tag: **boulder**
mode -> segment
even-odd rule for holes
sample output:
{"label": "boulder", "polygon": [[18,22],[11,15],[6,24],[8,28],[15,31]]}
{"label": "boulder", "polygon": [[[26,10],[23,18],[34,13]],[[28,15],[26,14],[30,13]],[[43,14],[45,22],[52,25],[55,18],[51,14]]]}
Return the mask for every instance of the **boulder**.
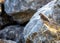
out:
{"label": "boulder", "polygon": [[15,41],[18,43],[19,42],[20,43],[24,43],[24,41],[23,30],[24,30],[22,26],[16,25],[11,25],[6,27],[2,30],[0,30],[0,39],[5,39]]}
{"label": "boulder", "polygon": [[[46,5],[39,9],[37,11],[32,17],[29,22],[24,29],[24,34],[25,42],[28,43],[28,42],[33,43],[54,43],[56,40],[60,39],[60,37],[53,33],[48,30],[48,29],[44,24],[43,20],[42,20],[40,15],[41,13],[47,16],[48,18],[51,14],[52,18],[53,18],[52,14],[55,13],[53,12],[57,10],[54,10],[54,6],[56,5],[57,0],[53,0],[55,1],[52,1]],[[59,2],[59,1],[58,0],[58,2]],[[58,39],[57,38],[58,36]]]}
{"label": "boulder", "polygon": [[41,7],[51,1],[52,0],[5,0],[5,1],[4,5],[5,3],[5,9],[6,13],[14,13],[24,11],[30,9],[36,10],[37,9]]}
{"label": "boulder", "polygon": [[14,1],[10,0],[5,0],[4,6],[5,4],[5,10],[8,15],[12,16],[14,20],[21,24],[27,24],[30,19],[37,10],[39,8],[43,6],[52,0],[12,0]]}

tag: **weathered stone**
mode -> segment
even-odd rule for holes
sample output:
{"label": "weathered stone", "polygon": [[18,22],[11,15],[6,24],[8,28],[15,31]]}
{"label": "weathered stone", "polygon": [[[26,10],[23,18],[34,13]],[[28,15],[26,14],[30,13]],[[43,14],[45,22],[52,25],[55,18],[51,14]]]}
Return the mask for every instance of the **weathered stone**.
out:
{"label": "weathered stone", "polygon": [[[51,15],[52,14],[52,10],[51,10],[54,5],[54,2],[56,1],[53,1],[49,3],[43,7],[39,9],[38,10],[33,16],[30,20],[30,21],[26,26],[24,29],[24,34],[26,35],[32,32],[35,33],[33,32],[38,32],[43,25],[43,23],[42,19],[41,19],[39,14],[42,13],[46,15],[47,16],[49,16],[49,13]],[[38,29],[37,30],[37,28],[38,28]]]}
{"label": "weathered stone", "polygon": [[22,26],[16,25],[13,25],[5,27],[3,30],[0,30],[0,38],[3,39],[11,40],[21,43],[21,42],[24,43],[24,39],[23,34],[22,34],[24,29],[23,28]]}
{"label": "weathered stone", "polygon": [[54,7],[52,8],[53,10],[53,16],[52,16],[54,21],[58,24],[60,24],[60,0],[57,0],[55,3]]}
{"label": "weathered stone", "polygon": [[[30,19],[30,22],[26,25],[26,27],[24,28],[24,37],[27,42],[28,40],[32,41],[33,43],[53,43],[55,40],[58,40],[60,38],[58,37],[58,39],[57,39],[57,35],[49,31],[48,28],[46,26],[45,27],[43,22],[40,16],[40,13],[45,14],[46,16],[49,17],[50,15],[52,16],[52,15],[54,12],[53,12],[53,9],[55,12],[56,10],[54,10],[54,8],[53,8],[55,5],[57,1],[55,0],[50,2],[51,2],[44,6],[45,6],[39,9],[38,10],[36,13],[33,15],[33,17]],[[38,33],[35,36],[34,33]],[[60,13],[59,14],[60,15]],[[27,40],[27,39],[29,39]],[[59,2],[59,1],[58,1]],[[58,10],[57,10],[58,11]]]}
{"label": "weathered stone", "polygon": [[43,6],[52,0],[12,0],[14,1],[10,0],[5,0],[4,6],[5,4],[5,10],[8,15],[13,16],[13,19],[18,22],[18,23],[23,24],[27,23],[36,11],[37,9]]}
{"label": "weathered stone", "polygon": [[51,1],[52,0],[5,0],[5,11],[8,13],[12,13],[24,11],[30,9],[36,10],[37,9],[41,7]]}
{"label": "weathered stone", "polygon": [[0,39],[0,43],[17,43],[14,41],[8,40]]}

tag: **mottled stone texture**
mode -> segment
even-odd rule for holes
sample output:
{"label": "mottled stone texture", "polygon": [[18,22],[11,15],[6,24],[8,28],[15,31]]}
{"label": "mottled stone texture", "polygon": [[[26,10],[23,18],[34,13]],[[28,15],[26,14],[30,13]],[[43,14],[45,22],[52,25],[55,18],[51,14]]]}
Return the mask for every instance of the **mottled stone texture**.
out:
{"label": "mottled stone texture", "polygon": [[[52,1],[43,7],[42,8],[38,9],[38,11],[33,15],[33,17],[30,19],[30,22],[26,25],[26,27],[24,28],[24,37],[26,41],[26,43],[30,42],[30,43],[56,43],[57,40],[56,39],[57,39],[57,37],[56,34],[51,33],[46,26],[45,27],[43,22],[40,16],[40,13],[45,14],[48,17],[51,15],[53,19],[53,16],[52,16],[53,14],[55,15],[56,14],[57,16],[60,15],[60,12],[59,13],[57,11],[60,11],[59,9],[60,9],[60,8],[57,7],[58,9],[54,9],[54,6],[57,5],[58,2],[59,2],[59,0],[58,1],[56,1],[57,0]],[[56,11],[56,12],[53,12]],[[60,20],[60,19],[57,19]],[[60,39],[60,36],[59,39]],[[55,14],[54,14],[55,13]],[[57,13],[57,14],[56,13]],[[58,14],[58,15],[57,14]],[[56,20],[56,19],[55,19]],[[58,35],[59,36],[59,35]]]}
{"label": "mottled stone texture", "polygon": [[24,11],[28,9],[32,9],[35,10],[41,7],[51,1],[52,0],[5,0],[5,11],[8,13],[12,13]]}
{"label": "mottled stone texture", "polygon": [[[52,42],[53,43],[52,40],[53,42],[55,37],[56,39],[56,36],[50,33],[52,32],[48,31],[48,28],[45,27],[43,23],[42,19],[41,19],[39,14],[42,13],[49,17],[49,15],[56,14],[58,13],[58,16],[56,17],[60,18],[59,16],[60,14],[59,10],[60,12],[59,6],[60,8],[60,3],[59,5],[60,1],[56,2],[55,0],[54,1],[48,0],[5,0],[5,5],[4,3],[5,7],[5,10],[7,14],[6,16],[5,14],[2,16],[0,16],[0,25],[3,27],[2,25],[4,25],[6,26],[1,30],[0,31],[0,39],[11,40],[15,42],[11,42],[12,41],[8,42],[6,43],[10,43],[10,42],[12,43],[16,42],[14,43],[51,43]],[[5,41],[1,42],[1,43],[5,43],[3,42]],[[56,20],[59,22],[58,20],[60,19]],[[10,24],[8,25],[5,24]],[[29,24],[28,22],[29,20]],[[23,25],[24,23],[25,25]],[[23,27],[25,26],[25,28]],[[51,3],[48,3],[49,2]],[[48,5],[45,5],[46,4]],[[59,7],[56,7],[57,6]],[[43,8],[40,8],[41,7]]]}
{"label": "mottled stone texture", "polygon": [[52,0],[5,0],[4,7],[5,5],[5,10],[8,15],[12,16],[14,20],[21,24],[24,24],[28,22],[33,15],[37,10],[39,8],[43,6]]}
{"label": "mottled stone texture", "polygon": [[54,7],[52,8],[53,10],[53,18],[56,23],[57,21],[57,24],[60,24],[60,0],[57,0],[55,3]]}
{"label": "mottled stone texture", "polygon": [[16,42],[9,40],[0,39],[0,43],[16,43]]}
{"label": "mottled stone texture", "polygon": [[18,43],[18,42],[21,43],[25,43],[23,35],[23,30],[24,30],[22,26],[16,25],[13,25],[5,27],[3,30],[0,30],[0,37],[1,39],[5,39],[15,41]]}
{"label": "mottled stone texture", "polygon": [[[51,16],[52,12],[52,7],[54,6],[54,2],[56,1],[53,1],[49,3],[43,7],[39,9],[38,10],[33,16],[30,20],[30,21],[26,26],[24,29],[24,34],[26,35],[32,32],[34,32],[39,31],[43,24],[43,23],[41,19],[39,14],[42,13],[46,15],[47,16],[49,16],[49,13]],[[38,28],[38,29],[37,30],[37,28]]]}

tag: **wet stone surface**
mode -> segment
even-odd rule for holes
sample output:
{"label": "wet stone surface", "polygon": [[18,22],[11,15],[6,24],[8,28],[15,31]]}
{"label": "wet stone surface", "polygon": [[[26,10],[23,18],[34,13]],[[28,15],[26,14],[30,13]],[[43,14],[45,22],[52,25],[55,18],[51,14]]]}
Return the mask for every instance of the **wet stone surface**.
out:
{"label": "wet stone surface", "polygon": [[[10,13],[22,12],[29,9],[37,10],[39,8],[43,6],[52,0],[5,0],[5,9],[6,13]],[[11,14],[9,14],[9,15],[10,15]]]}

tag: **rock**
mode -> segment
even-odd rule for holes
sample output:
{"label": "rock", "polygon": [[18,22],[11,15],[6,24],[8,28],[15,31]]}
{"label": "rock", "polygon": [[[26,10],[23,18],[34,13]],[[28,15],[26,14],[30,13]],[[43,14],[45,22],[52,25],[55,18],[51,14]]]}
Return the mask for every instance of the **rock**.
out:
{"label": "rock", "polygon": [[[48,28],[45,26],[44,25],[44,24],[40,16],[40,13],[44,14],[48,17],[53,14],[53,8],[55,5],[56,0],[52,1],[46,5],[39,9],[37,11],[32,17],[29,22],[24,29],[24,37],[26,42],[30,42],[29,41],[33,43],[52,43],[50,42],[54,43],[52,42],[56,40],[54,39],[57,39],[56,34],[54,36],[49,30],[48,32]],[[46,32],[46,33],[45,34],[45,32]]]}
{"label": "rock", "polygon": [[21,43],[21,42],[24,43],[23,30],[24,30],[22,26],[16,25],[13,25],[5,27],[3,30],[0,30],[0,37],[1,39],[5,39],[15,41]]}
{"label": "rock", "polygon": [[0,43],[17,43],[14,41],[8,40],[0,39]]}
{"label": "rock", "polygon": [[9,0],[5,0],[4,6],[5,4],[5,10],[8,15],[12,16],[14,20],[18,22],[19,24],[23,24],[24,25],[25,24],[26,25],[30,19],[37,10],[39,8],[43,6],[52,0],[22,0],[24,1],[20,0],[12,0],[14,1]]}
{"label": "rock", "polygon": [[51,1],[52,0],[12,0],[14,1],[10,0],[5,0],[5,4],[4,2],[5,6],[5,9],[6,13],[10,13],[8,14],[13,13],[24,11],[30,9],[36,10],[37,9],[41,7]]}
{"label": "rock", "polygon": [[60,24],[60,11],[59,13],[60,9],[60,0],[57,0],[55,3],[54,7],[52,8],[53,10],[53,16],[52,16],[54,21],[58,24]]}
{"label": "rock", "polygon": [[[41,19],[39,14],[42,13],[46,15],[47,16],[49,16],[49,13],[51,15],[52,14],[52,10],[51,10],[54,5],[54,2],[56,1],[53,1],[49,3],[43,7],[39,9],[38,10],[32,17],[29,22],[24,29],[24,34],[26,35],[32,32],[36,32],[39,31],[43,24],[43,23],[42,19]],[[46,8],[47,8],[47,9],[46,10]],[[27,28],[28,28],[28,29],[27,30]],[[38,29],[37,30],[37,28],[38,28]],[[31,32],[31,30],[32,30],[32,31]]]}

